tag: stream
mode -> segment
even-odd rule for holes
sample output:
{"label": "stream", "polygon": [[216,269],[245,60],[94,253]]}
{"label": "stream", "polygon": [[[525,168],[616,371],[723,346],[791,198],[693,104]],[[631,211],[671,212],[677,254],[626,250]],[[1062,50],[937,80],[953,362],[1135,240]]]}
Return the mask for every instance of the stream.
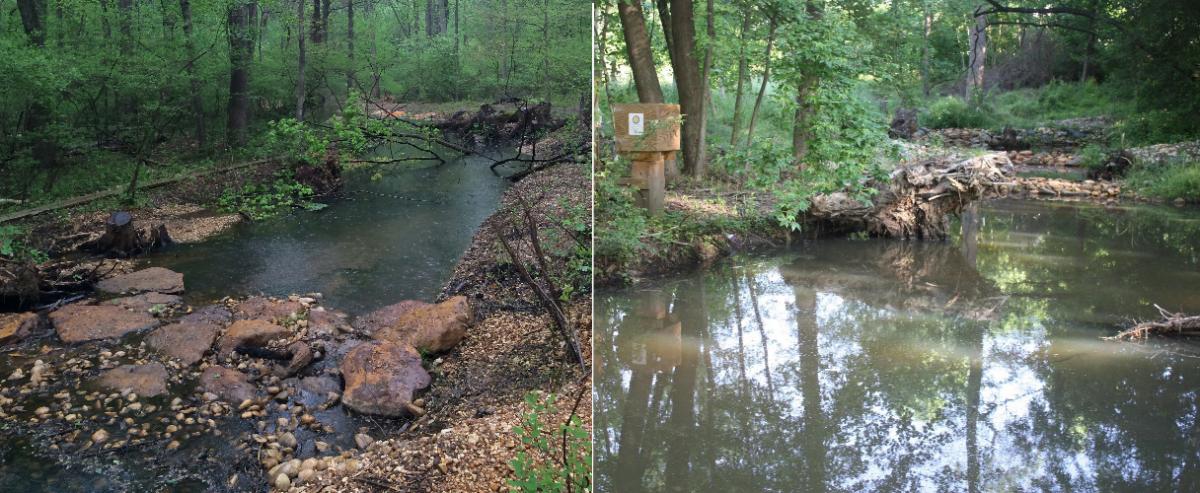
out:
{"label": "stream", "polygon": [[[186,372],[172,372],[168,394],[139,401],[136,412],[122,397],[110,403],[92,381],[97,369],[163,359],[142,344],[145,333],[65,347],[50,333],[0,352],[0,380],[43,359],[51,369],[51,385],[26,397],[10,382],[1,398],[10,396],[10,419],[0,423],[0,492],[238,491],[267,490],[264,472],[247,435],[285,432],[276,420],[290,421],[295,434],[297,457],[331,456],[355,446],[354,434],[361,429],[382,437],[407,421],[352,414],[339,405],[322,407],[326,390],[341,390],[340,382],[332,380],[333,389],[306,390],[305,380],[326,380],[330,377],[287,378],[278,384],[292,390],[291,395],[270,402],[260,419],[239,419],[237,409],[208,414],[209,403],[199,401],[196,380]],[[254,223],[242,223],[210,240],[171,248],[144,258],[143,266],[161,266],[184,274],[184,301],[197,308],[230,296],[239,298],[259,294],[285,296],[294,293],[321,293],[320,305],[355,316],[407,299],[433,301],[484,219],[494,211],[509,182],[488,172],[486,158],[466,157],[437,166],[388,170],[347,171],[343,191],[320,200],[329,206],[318,212],[297,211]],[[110,450],[81,445],[100,427],[109,429],[115,441],[142,428],[151,439]],[[309,410],[323,430],[293,426],[298,417],[297,404]],[[72,410],[67,419],[50,416],[34,419],[34,409],[43,405]],[[337,359],[331,356],[311,365],[302,377],[326,372]],[[155,438],[178,427],[176,450],[165,448],[169,439]],[[316,451],[322,440],[331,446],[328,452]]]}
{"label": "stream", "polygon": [[1102,341],[1136,319],[1158,318],[1156,304],[1173,311],[1200,313],[1200,210],[1140,205],[1107,208],[1088,204],[1003,200],[986,203],[964,217],[953,240],[943,243],[837,239],[809,241],[770,254],[736,256],[707,271],[666,279],[633,289],[600,291],[596,296],[595,371],[596,492],[721,491],[966,491],[1200,491],[1200,344],[1159,338],[1142,344]]}

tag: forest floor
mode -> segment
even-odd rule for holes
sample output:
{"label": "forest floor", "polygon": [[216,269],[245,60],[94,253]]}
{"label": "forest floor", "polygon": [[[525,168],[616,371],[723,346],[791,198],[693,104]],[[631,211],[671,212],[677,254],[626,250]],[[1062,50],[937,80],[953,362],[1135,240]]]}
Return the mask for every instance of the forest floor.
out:
{"label": "forest floor", "polygon": [[[822,231],[811,229],[800,234],[787,230],[774,218],[774,194],[768,190],[752,190],[730,181],[709,178],[701,181],[681,179],[668,186],[665,211],[661,217],[648,219],[643,233],[636,238],[597,238],[596,279],[597,286],[635,284],[640,280],[697,268],[736,252],[746,252],[779,247],[798,239],[822,237]],[[1033,200],[1084,201],[1108,205],[1126,202],[1172,203],[1180,207],[1186,201],[1179,199],[1170,201],[1144,194],[1121,177],[1106,180],[1088,178],[1089,164],[1081,154],[1085,147],[1103,139],[1110,123],[1105,118],[1085,118],[1052,122],[1037,128],[1004,133],[978,129],[942,129],[929,131],[910,141],[892,141],[900,150],[900,159],[884,164],[890,168],[907,162],[953,155],[978,155],[991,152],[1003,152],[1013,164],[1011,182],[992,193],[991,198],[1005,197]],[[1127,149],[1137,166],[1152,167],[1180,160],[1200,160],[1200,142],[1186,142]],[[621,235],[619,226],[601,234]]]}

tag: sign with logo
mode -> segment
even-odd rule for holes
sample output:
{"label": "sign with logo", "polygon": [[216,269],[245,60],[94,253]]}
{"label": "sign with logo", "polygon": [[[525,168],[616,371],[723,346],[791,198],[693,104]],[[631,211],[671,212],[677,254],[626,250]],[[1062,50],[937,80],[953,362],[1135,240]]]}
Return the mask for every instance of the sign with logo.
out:
{"label": "sign with logo", "polygon": [[628,135],[643,135],[645,126],[644,125],[645,120],[644,113],[629,113],[628,118]]}

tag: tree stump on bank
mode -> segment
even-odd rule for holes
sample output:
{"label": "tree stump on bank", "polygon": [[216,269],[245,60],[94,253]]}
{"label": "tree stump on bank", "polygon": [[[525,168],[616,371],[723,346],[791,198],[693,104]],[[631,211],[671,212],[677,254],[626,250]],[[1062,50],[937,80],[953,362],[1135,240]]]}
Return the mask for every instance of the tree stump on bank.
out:
{"label": "tree stump on bank", "polygon": [[167,230],[165,224],[155,224],[144,230],[138,228],[134,222],[132,214],[126,211],[118,211],[111,214],[105,223],[105,231],[99,238],[83,245],[81,249],[113,257],[124,258],[148,252],[154,249],[165,247],[174,243]]}

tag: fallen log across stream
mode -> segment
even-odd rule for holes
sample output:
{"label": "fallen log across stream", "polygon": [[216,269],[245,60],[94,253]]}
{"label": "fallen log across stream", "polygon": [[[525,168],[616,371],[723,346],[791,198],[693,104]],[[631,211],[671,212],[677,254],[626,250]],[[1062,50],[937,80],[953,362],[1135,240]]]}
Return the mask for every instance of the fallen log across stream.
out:
{"label": "fallen log across stream", "polygon": [[1172,313],[1155,304],[1160,313],[1161,320],[1138,323],[1132,327],[1113,336],[1104,338],[1105,340],[1126,341],[1140,341],[1152,336],[1200,336],[1200,315],[1187,315],[1180,313]]}
{"label": "fallen log across stream", "polygon": [[814,196],[810,207],[798,221],[803,224],[817,226],[822,232],[841,231],[864,231],[873,236],[908,239],[946,239],[948,234],[949,218],[961,212],[966,206],[1009,183],[1013,166],[1005,153],[991,153],[969,158],[936,158],[899,166],[889,175],[888,180],[871,184],[878,192],[870,202],[863,202],[843,192]]}

